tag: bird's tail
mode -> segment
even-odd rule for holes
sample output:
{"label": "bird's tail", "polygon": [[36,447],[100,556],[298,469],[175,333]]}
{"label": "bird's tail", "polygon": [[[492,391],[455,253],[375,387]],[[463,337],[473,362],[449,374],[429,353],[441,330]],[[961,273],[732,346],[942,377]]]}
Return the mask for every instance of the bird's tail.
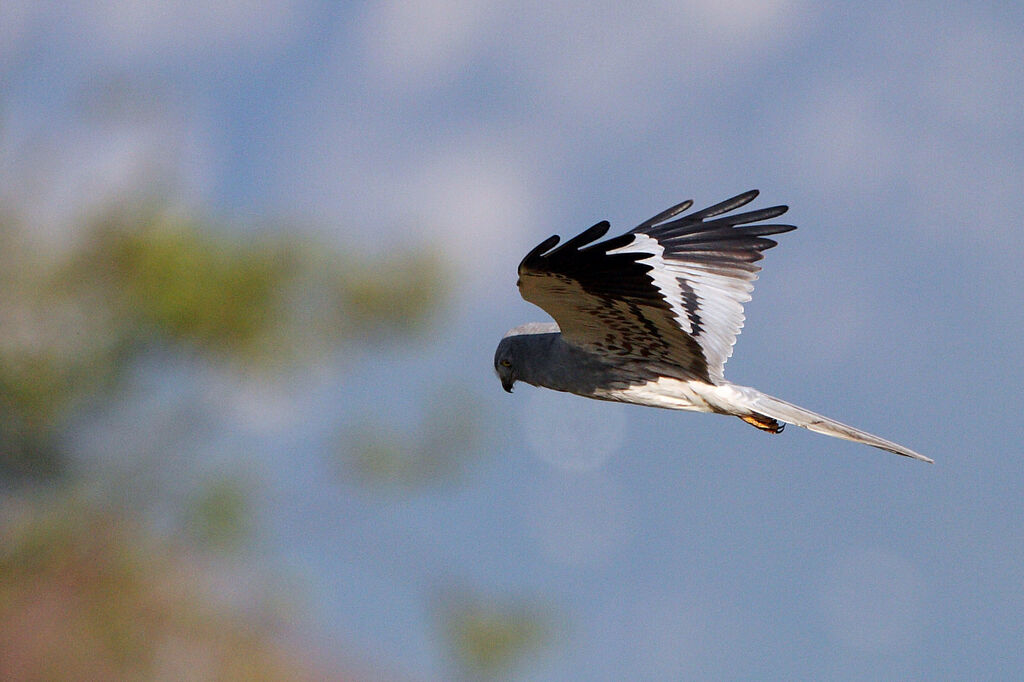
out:
{"label": "bird's tail", "polygon": [[802,427],[815,432],[834,437],[868,445],[900,455],[931,463],[933,460],[901,445],[847,425],[750,388],[750,391],[743,391],[749,408],[761,415],[777,420]]}

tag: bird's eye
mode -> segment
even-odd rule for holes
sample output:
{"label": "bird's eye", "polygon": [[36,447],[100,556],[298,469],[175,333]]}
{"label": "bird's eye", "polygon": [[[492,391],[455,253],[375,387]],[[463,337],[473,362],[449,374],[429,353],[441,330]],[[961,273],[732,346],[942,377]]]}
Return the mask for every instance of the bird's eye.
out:
{"label": "bird's eye", "polygon": [[507,368],[511,366],[511,362],[509,360],[505,359],[506,360],[502,360],[500,364],[505,367]]}

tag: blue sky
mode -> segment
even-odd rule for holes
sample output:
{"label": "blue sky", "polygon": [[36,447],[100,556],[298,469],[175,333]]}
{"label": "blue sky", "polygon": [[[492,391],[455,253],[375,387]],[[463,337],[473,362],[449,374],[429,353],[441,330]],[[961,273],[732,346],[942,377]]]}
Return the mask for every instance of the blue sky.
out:
{"label": "blue sky", "polygon": [[[418,0],[360,5],[302,1],[213,3],[83,2],[70,7],[14,0],[1,5],[0,196],[50,246],[73,243],[82,214],[151,182],[164,182],[174,200],[239,225],[289,218],[312,226],[369,259],[399,245],[425,243],[448,254],[459,281],[448,313],[424,340],[312,370],[287,385],[262,386],[196,369],[195,382],[218,389],[205,398],[232,426],[201,447],[216,461],[252,469],[271,511],[261,560],[295,569],[313,605],[304,626],[356,658],[417,680],[445,677],[423,593],[446,581],[464,582],[485,594],[531,595],[554,604],[571,625],[548,652],[517,670],[522,679],[725,678],[1007,678],[1024,666],[1024,506],[1020,408],[1024,221],[1024,10],[1014,5],[903,3],[714,2],[561,4]],[[937,460],[933,467],[795,429],[771,438],[734,420],[591,402],[523,387],[505,396],[490,368],[494,345],[508,327],[546,316],[517,297],[514,268],[525,252],[552,232],[568,236],[606,217],[621,231],[687,197],[706,205],[755,186],[763,191],[757,207],[787,202],[796,230],[769,254],[726,376],[903,443]],[[481,460],[459,484],[380,501],[323,478],[322,443],[361,406],[381,415],[413,413],[407,396],[427,394],[449,377],[473,386],[486,413]],[[104,443],[104,429],[126,428],[140,407],[127,405],[82,438]],[[111,115],[101,94],[131,88],[130,106]],[[181,378],[168,391],[190,391]]]}

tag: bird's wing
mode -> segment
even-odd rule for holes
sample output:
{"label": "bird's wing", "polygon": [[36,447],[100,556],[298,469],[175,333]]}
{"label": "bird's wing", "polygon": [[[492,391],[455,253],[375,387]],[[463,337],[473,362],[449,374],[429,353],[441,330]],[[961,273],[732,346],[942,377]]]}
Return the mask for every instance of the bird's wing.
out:
{"label": "bird's wing", "polygon": [[778,206],[728,216],[722,215],[752,201],[759,192],[752,190],[706,209],[679,217],[692,205],[691,200],[678,204],[622,235],[594,244],[610,229],[607,220],[597,224],[558,247],[559,236],[550,237],[530,252],[519,265],[519,287],[523,298],[547,311],[557,322],[566,341],[611,355],[656,364],[664,371],[719,384],[722,379],[723,368],[743,323],[743,303],[749,300],[763,251],[777,244],[764,236],[791,231],[795,226],[775,224],[750,224],[782,215],[788,207]]}

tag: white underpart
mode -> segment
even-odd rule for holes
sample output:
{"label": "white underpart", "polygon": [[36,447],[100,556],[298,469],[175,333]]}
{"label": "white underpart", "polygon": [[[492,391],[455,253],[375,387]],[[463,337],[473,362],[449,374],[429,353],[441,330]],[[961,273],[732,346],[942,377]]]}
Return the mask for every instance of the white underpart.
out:
{"label": "white underpart", "polygon": [[930,458],[899,444],[763,393],[754,388],[726,383],[714,385],[697,380],[683,380],[662,376],[656,380],[622,389],[598,390],[592,397],[661,408],[707,412],[739,416],[763,415],[825,435],[867,445],[926,462],[933,462]]}
{"label": "white underpart", "polygon": [[747,387],[730,384],[714,385],[698,380],[684,380],[668,377],[661,377],[655,380],[621,389],[598,390],[594,397],[660,408],[740,415],[750,414],[750,401],[760,392]]}
{"label": "white underpart", "polygon": [[[684,332],[693,335],[704,353],[711,379],[715,382],[723,382],[723,366],[732,353],[733,344],[744,322],[743,303],[750,300],[756,274],[739,269],[728,275],[711,272],[699,264],[664,257],[664,247],[653,237],[639,233],[634,235],[634,241],[609,253],[627,252],[651,254],[640,262],[652,267],[649,276],[670,307],[679,326]],[[683,278],[693,291],[697,301],[697,315],[701,322],[701,328],[696,335],[683,302],[683,290],[678,281]]]}

